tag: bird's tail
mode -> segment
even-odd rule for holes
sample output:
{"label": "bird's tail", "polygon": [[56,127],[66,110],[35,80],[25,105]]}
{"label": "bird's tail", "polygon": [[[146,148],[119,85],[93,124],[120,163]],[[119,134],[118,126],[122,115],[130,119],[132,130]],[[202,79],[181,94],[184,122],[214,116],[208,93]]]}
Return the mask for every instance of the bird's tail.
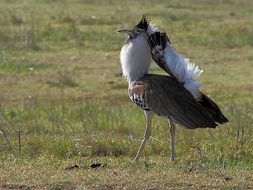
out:
{"label": "bird's tail", "polygon": [[165,32],[155,32],[149,36],[148,40],[151,50],[152,57],[155,62],[163,69],[173,77],[177,79],[180,82],[184,83],[184,86],[196,99],[200,97],[199,89],[201,85],[199,81],[197,80],[200,75],[201,75],[202,71],[200,68],[193,63],[191,63],[189,59],[185,58],[178,53],[177,52],[172,46],[172,44],[169,38]]}
{"label": "bird's tail", "polygon": [[175,77],[172,72],[170,67],[167,66],[164,57],[164,49],[165,49],[168,42],[171,44],[171,42],[169,38],[165,32],[160,32],[156,31],[149,35],[147,40],[151,49],[151,52],[153,60],[157,63],[159,67],[160,67],[174,78],[176,78]]}
{"label": "bird's tail", "polygon": [[215,122],[219,124],[221,124],[225,123],[229,121],[223,114],[219,108],[218,105],[205,95],[206,94],[201,93],[201,96],[198,102],[206,109],[210,116],[214,121]]}

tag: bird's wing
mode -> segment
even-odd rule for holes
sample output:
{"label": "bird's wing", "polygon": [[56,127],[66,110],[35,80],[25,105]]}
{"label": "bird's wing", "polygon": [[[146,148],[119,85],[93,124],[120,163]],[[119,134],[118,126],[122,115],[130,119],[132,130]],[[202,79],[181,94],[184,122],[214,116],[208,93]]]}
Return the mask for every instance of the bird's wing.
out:
{"label": "bird's wing", "polygon": [[199,89],[201,85],[197,80],[198,76],[203,72],[199,68],[192,63],[189,62],[189,59],[185,59],[176,52],[172,47],[171,42],[169,38],[166,33],[157,31],[148,36],[147,40],[151,49],[151,54],[154,61],[173,78],[178,81],[182,82],[182,86],[190,92],[196,100],[208,114],[214,122],[221,124],[228,122],[228,120],[219,109],[218,105],[200,91]]}
{"label": "bird's wing", "polygon": [[168,66],[165,61],[164,55],[164,51],[166,47],[167,43],[172,44],[169,38],[165,32],[159,32],[157,31],[150,35],[149,35],[147,40],[151,49],[151,54],[153,59],[158,65],[160,67],[171,76],[174,78],[176,78],[173,74],[169,67]]}
{"label": "bird's wing", "polygon": [[146,75],[139,80],[145,87],[145,101],[150,110],[157,114],[157,115],[164,116],[175,121],[177,123],[187,128],[193,129],[196,128],[215,128],[217,125],[212,118],[205,109],[205,108],[200,105],[189,92],[185,89],[181,83],[174,79],[169,76],[155,75]]}

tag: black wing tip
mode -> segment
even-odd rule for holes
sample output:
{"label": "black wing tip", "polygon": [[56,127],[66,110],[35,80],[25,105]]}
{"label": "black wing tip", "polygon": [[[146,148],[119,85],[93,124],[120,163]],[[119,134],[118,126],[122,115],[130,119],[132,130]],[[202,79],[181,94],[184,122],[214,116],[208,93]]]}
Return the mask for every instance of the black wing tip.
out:
{"label": "black wing tip", "polygon": [[224,124],[230,121],[222,114],[221,113],[220,123],[218,124]]}
{"label": "black wing tip", "polygon": [[223,114],[217,104],[208,97],[205,94],[201,93],[201,100],[200,98],[199,102],[206,110],[214,121],[215,122],[219,124],[223,124],[229,122],[229,121]]}

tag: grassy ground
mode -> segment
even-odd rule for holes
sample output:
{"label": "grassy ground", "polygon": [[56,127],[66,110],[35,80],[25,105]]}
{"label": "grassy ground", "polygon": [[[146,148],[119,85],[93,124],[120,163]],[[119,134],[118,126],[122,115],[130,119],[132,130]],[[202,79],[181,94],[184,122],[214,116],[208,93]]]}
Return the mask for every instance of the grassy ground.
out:
{"label": "grassy ground", "polygon": [[[44,0],[34,1],[0,0],[0,114],[0,188],[7,189],[176,189],[252,189],[253,149],[252,127],[253,123],[253,86],[252,82],[253,78],[253,23],[253,3],[249,0],[212,0],[191,0],[183,2],[178,0],[164,1],[118,1]],[[230,119],[230,123],[217,129],[189,130],[177,128],[176,139],[176,161],[169,163],[169,151],[166,120],[158,117],[153,120],[153,133],[140,162],[135,164],[131,161],[137,150],[144,131],[144,114],[129,101],[127,94],[127,82],[120,75],[119,52],[125,36],[115,33],[117,29],[133,26],[140,18],[143,13],[147,14],[160,29],[168,32],[176,50],[199,65],[205,71],[200,79],[203,84],[202,90],[218,103],[226,116]],[[103,163],[104,167],[93,169],[89,166],[95,162]],[[154,63],[151,68],[152,73],[163,73]],[[76,169],[70,168],[76,164]]]}

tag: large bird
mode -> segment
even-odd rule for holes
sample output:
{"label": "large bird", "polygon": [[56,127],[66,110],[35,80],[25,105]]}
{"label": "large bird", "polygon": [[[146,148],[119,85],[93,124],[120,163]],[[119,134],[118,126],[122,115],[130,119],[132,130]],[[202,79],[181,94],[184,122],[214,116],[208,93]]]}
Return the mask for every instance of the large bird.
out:
{"label": "large bird", "polygon": [[[173,48],[170,40],[166,33],[158,31],[158,28],[147,20],[144,15],[141,20],[137,25],[130,29],[119,30],[118,32],[125,33],[129,36],[124,43],[120,53],[120,58],[123,74],[127,78],[129,86],[128,91],[130,99],[139,107],[144,110],[146,119],[146,129],[144,137],[134,160],[138,161],[147,141],[151,135],[151,121],[153,113],[168,119],[170,135],[170,145],[171,153],[170,160],[173,161],[175,156],[175,122],[186,129],[207,128],[214,128],[218,125],[229,121],[222,113],[217,105],[209,98],[199,90],[201,84],[196,80],[202,72],[199,68],[189,61],[189,59],[184,58]],[[152,58],[168,75],[149,74],[149,69]]]}

